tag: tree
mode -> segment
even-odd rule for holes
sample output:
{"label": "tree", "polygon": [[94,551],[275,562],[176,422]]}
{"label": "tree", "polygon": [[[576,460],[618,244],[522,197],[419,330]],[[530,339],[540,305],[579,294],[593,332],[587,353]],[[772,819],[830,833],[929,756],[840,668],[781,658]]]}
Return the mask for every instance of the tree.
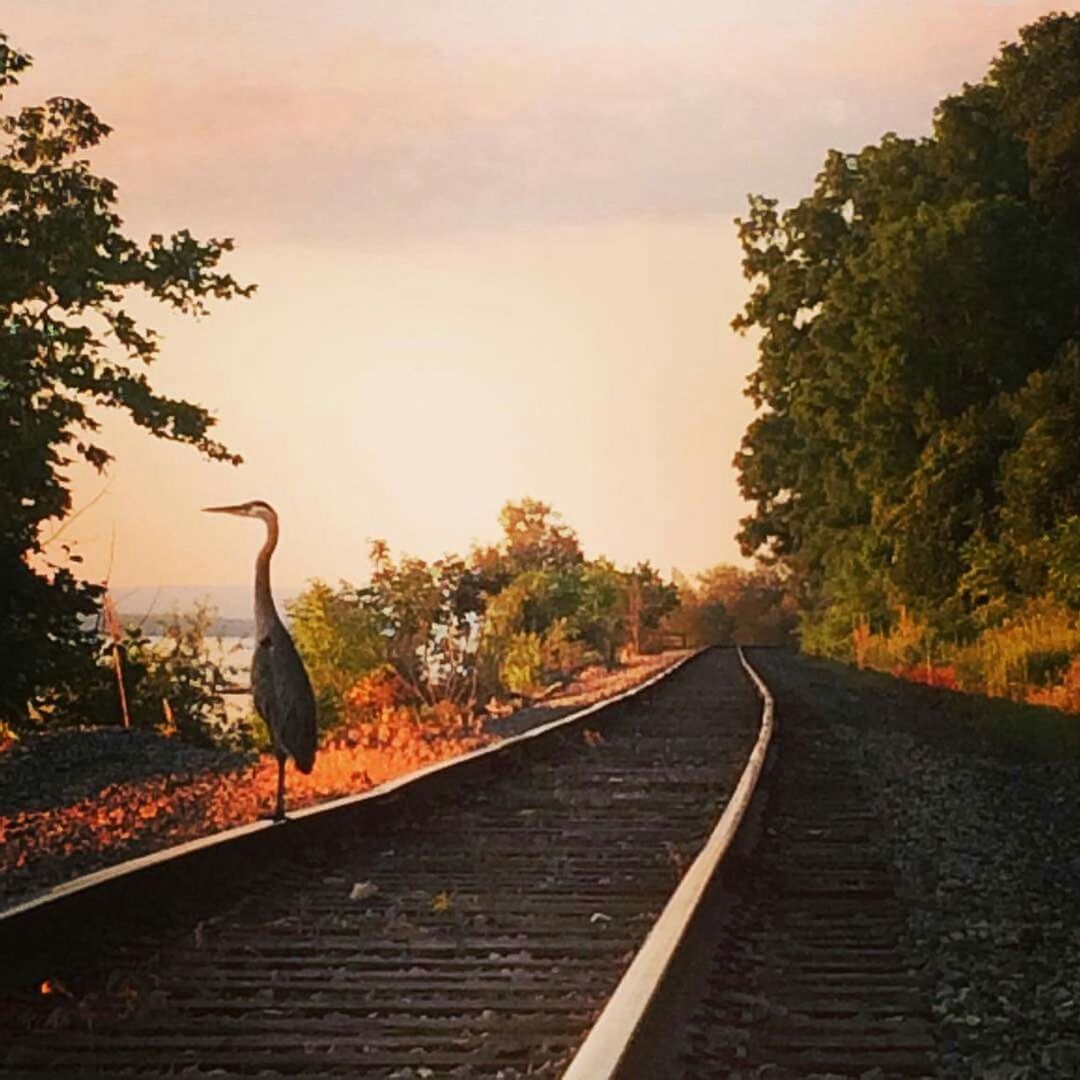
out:
{"label": "tree", "polygon": [[[783,212],[774,200],[754,195],[739,233],[752,294],[733,326],[762,332],[759,361],[747,389],[759,411],[735,457],[743,493],[755,506],[739,533],[744,551],[780,564],[801,597],[803,644],[844,654],[857,620],[882,631],[904,609],[953,636],[1008,611],[1003,594],[1034,595],[1048,583],[1058,522],[1074,512],[1069,455],[1061,433],[1072,423],[1069,403],[1036,421],[1031,403],[1049,404],[1048,389],[1067,398],[1069,351],[1080,330],[1080,193],[1075,166],[1080,152],[1080,15],[1050,15],[1021,30],[1019,41],[1005,47],[983,80],[940,102],[930,138],[904,139],[891,133],[854,155],[830,150],[811,194]],[[1056,479],[1043,484],[1036,477],[1044,460]]]}
{"label": "tree", "polygon": [[624,574],[624,588],[626,595],[626,623],[630,649],[636,655],[642,652],[643,631],[656,629],[663,618],[679,605],[679,592],[674,584],[664,582],[659,573],[648,561],[638,563],[636,567]]}
{"label": "tree", "polygon": [[596,650],[609,668],[615,666],[619,647],[626,639],[626,594],[623,577],[611,562],[601,558],[586,564],[581,573],[581,589],[579,605],[571,620],[575,635]]}
{"label": "tree", "polygon": [[485,695],[502,690],[514,693],[533,693],[546,674],[566,674],[579,658],[579,650],[572,648],[568,625],[580,602],[581,584],[579,568],[563,571],[528,570],[520,573],[496,593],[486,597],[480,627],[478,664],[481,692]]}
{"label": "tree", "polygon": [[504,538],[498,545],[475,549],[472,554],[471,565],[481,575],[487,592],[494,594],[520,574],[532,571],[555,573],[570,571],[581,564],[584,558],[575,532],[559,521],[560,515],[542,501],[526,497],[518,502],[508,501],[499,513]]}
{"label": "tree", "polygon": [[665,622],[671,629],[684,635],[690,644],[703,645],[757,644],[762,645],[786,645],[791,643],[795,624],[794,598],[789,584],[777,570],[768,568],[748,570],[725,564],[719,564],[697,575],[694,583],[683,577],[679,586],[680,608]]}
{"label": "tree", "polygon": [[318,703],[321,726],[331,725],[339,719],[345,697],[359,679],[385,663],[387,639],[382,635],[373,612],[360,604],[355,587],[344,581],[337,590],[316,579],[288,605],[291,631],[298,649],[304,660]]}
{"label": "tree", "polygon": [[[140,324],[123,306],[136,288],[184,313],[203,314],[207,298],[225,299],[253,292],[216,268],[232,240],[197,241],[187,230],[139,244],[122,233],[114,183],[93,173],[84,155],[111,132],[83,101],[56,97],[0,120],[0,468],[0,652],[4,668],[0,684],[0,720],[24,721],[30,700],[69,701],[94,654],[94,642],[85,624],[98,608],[100,589],[79,580],[44,549],[42,525],[65,515],[72,507],[67,469],[78,458],[103,471],[112,457],[97,439],[99,409],[119,409],[157,437],[190,445],[211,459],[237,463],[239,459],[209,435],[215,419],[201,406],[155,393],[142,367],[154,361],[159,345],[155,331]],[[17,82],[32,60],[0,35],[0,90]]]}
{"label": "tree", "polygon": [[485,597],[478,656],[479,686],[484,695],[501,690],[528,694],[536,691],[546,674],[565,673],[564,664],[573,666],[579,657],[569,625],[581,602],[582,572],[586,564],[575,531],[560,522],[560,515],[544,502],[526,497],[517,502],[508,501],[499,513],[503,536],[499,544],[473,550],[469,564]]}
{"label": "tree", "polygon": [[433,705],[443,700],[469,709],[476,698],[476,648],[477,626],[484,602],[479,575],[458,556],[448,556],[431,563],[409,555],[394,561],[385,542],[376,540],[371,547],[373,574],[369,585],[356,591],[357,603],[369,614],[383,640],[386,660],[395,670],[416,705]]}

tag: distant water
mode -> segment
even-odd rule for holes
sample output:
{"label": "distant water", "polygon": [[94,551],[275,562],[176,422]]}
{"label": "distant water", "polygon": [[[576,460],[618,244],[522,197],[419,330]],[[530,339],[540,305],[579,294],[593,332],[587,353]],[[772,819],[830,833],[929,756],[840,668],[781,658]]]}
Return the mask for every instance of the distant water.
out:
{"label": "distant water", "polygon": [[[209,657],[221,667],[227,681],[231,685],[249,687],[251,666],[255,645],[254,636],[210,636],[206,641]],[[223,696],[228,715],[240,718],[247,716],[254,708],[250,693],[228,693]],[[149,634],[150,641],[156,643],[164,640],[160,635]]]}
{"label": "distant water", "polygon": [[[211,638],[208,641],[210,655],[221,665],[230,683],[250,687],[250,670],[255,647],[255,638],[251,636]],[[243,718],[253,711],[253,701],[250,694],[231,693],[224,695],[226,712],[231,717]]]}
{"label": "distant water", "polygon": [[[161,623],[175,612],[189,613],[201,604],[213,609],[216,618],[207,635],[207,646],[212,659],[221,665],[229,683],[246,687],[250,686],[250,669],[255,647],[253,611],[253,584],[220,586],[115,586],[111,592],[124,624],[140,624],[151,640],[160,640]],[[231,693],[223,696],[229,716],[244,717],[254,709],[251,694]],[[274,585],[274,596],[279,612],[287,620],[286,605],[304,590],[304,586],[280,586]]]}
{"label": "distant water", "polygon": [[[148,614],[167,615],[173,611],[187,612],[201,603],[211,607],[220,619],[251,619],[253,610],[253,584],[218,586],[201,585],[187,586],[114,586],[111,592],[118,609],[125,614],[141,619]],[[284,616],[286,604],[304,591],[304,586],[281,586],[275,583],[274,594],[279,609]]]}
{"label": "distant water", "polygon": [[223,636],[208,638],[207,643],[211,658],[224,668],[239,669],[234,681],[245,682],[249,681],[251,663],[255,646],[254,636]]}

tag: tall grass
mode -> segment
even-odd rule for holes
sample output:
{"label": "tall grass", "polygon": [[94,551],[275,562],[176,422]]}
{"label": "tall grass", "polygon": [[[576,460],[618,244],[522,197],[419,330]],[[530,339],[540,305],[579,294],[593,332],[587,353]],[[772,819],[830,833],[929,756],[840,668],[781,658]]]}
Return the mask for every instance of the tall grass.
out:
{"label": "tall grass", "polygon": [[993,628],[984,631],[976,641],[959,651],[958,660],[961,671],[970,671],[980,682],[979,689],[988,694],[1029,701],[1032,693],[1063,685],[1074,658],[1080,655],[1080,631],[1075,614],[1068,612],[1048,597],[1028,602],[1018,615]]}
{"label": "tall grass", "polygon": [[944,641],[926,625],[901,608],[893,626],[885,632],[873,632],[865,619],[856,624],[851,637],[857,665],[887,672],[919,682],[1080,712],[1080,624],[1076,615],[1048,597],[1029,600],[1020,611],[997,626],[984,630],[975,640],[963,644]]}

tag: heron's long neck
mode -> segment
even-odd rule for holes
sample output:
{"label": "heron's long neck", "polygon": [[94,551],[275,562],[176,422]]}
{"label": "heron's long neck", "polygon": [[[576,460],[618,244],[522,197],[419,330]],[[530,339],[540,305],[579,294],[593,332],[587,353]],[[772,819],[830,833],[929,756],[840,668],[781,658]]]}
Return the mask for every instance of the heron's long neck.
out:
{"label": "heron's long neck", "polygon": [[266,540],[257,557],[255,575],[255,613],[257,634],[261,637],[276,620],[277,615],[272,596],[270,582],[270,559],[277,545],[279,532],[277,518],[275,516],[266,518],[267,532]]}

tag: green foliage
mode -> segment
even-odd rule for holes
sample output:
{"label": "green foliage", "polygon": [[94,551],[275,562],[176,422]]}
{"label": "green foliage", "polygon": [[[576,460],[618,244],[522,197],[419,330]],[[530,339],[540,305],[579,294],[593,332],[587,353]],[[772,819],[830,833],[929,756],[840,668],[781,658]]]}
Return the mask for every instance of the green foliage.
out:
{"label": "green foliage", "polygon": [[384,541],[375,541],[370,549],[373,569],[370,585],[357,591],[357,602],[370,616],[384,642],[385,655],[419,706],[445,700],[455,705],[470,705],[476,698],[475,627],[484,604],[479,574],[458,556],[448,556],[431,563],[408,555],[394,562]]}
{"label": "green foliage", "polygon": [[1068,611],[1048,596],[1027,599],[997,625],[986,629],[967,643],[941,636],[929,622],[922,621],[905,609],[900,609],[889,627],[876,631],[862,622],[852,635],[855,658],[860,666],[901,674],[961,690],[1074,709],[1080,708],[1075,678],[1080,672],[1076,658],[1080,653],[1080,623],[1075,612]]}
{"label": "green foliage", "polygon": [[[204,314],[208,297],[223,299],[252,292],[216,268],[233,243],[229,239],[200,242],[183,230],[168,237],[153,235],[144,246],[122,234],[114,183],[93,173],[83,155],[111,132],[82,101],[58,96],[0,119],[0,658],[0,719],[25,723],[30,700],[60,709],[74,706],[93,660],[94,640],[85,625],[100,603],[101,590],[82,582],[60,565],[42,537],[42,525],[71,510],[68,466],[79,459],[103,470],[112,457],[96,436],[99,423],[91,409],[118,409],[157,437],[191,445],[211,459],[235,462],[239,460],[209,435],[215,419],[201,406],[155,393],[143,369],[158,353],[158,336],[135,319],[124,306],[134,289],[185,313]],[[0,88],[16,83],[31,61],[0,34]]]}
{"label": "green foliage", "polygon": [[1051,686],[1061,682],[1071,663],[1072,657],[1068,649],[1062,648],[1053,648],[1045,650],[1035,650],[1027,655],[1027,681],[1032,684],[1043,687]]}
{"label": "green foliage", "polygon": [[469,564],[485,596],[478,660],[478,683],[483,693],[535,693],[544,681],[564,677],[585,664],[591,655],[613,666],[622,646],[639,653],[648,631],[657,629],[662,618],[678,604],[678,591],[646,561],[627,571],[619,571],[608,559],[585,560],[576,535],[547,504],[529,498],[505,504],[499,518],[504,534],[500,544],[473,550]]}
{"label": "green foliage", "polygon": [[731,645],[736,643],[737,628],[736,619],[721,600],[705,600],[698,609],[698,634],[696,642],[705,645]]}
{"label": "green foliage", "polygon": [[668,631],[681,634],[691,646],[744,644],[781,645],[791,644],[795,627],[795,607],[789,586],[775,569],[763,568],[748,571],[721,563],[699,574],[694,582],[682,577],[678,587],[680,606],[665,618],[663,625]]}
{"label": "green foliage", "polygon": [[850,658],[855,626],[886,635],[904,609],[939,637],[965,640],[1010,618],[1046,591],[1077,607],[1077,534],[1070,522],[1080,516],[1080,443],[1080,208],[1080,15],[1050,15],[1021,30],[1019,41],[1004,48],[985,79],[940,102],[931,137],[912,140],[890,134],[855,155],[830,151],[811,193],[788,210],[755,195],[738,229],[752,295],[733,326],[761,331],[760,358],[747,390],[761,412],[748,429],[736,460],[743,493],[755,506],[739,532],[743,549],[780,565],[800,600],[800,635],[805,648]]}
{"label": "green foliage", "polygon": [[201,607],[186,616],[174,615],[163,629],[163,641],[151,644],[137,631],[130,629],[124,647],[127,662],[124,673],[131,676],[128,695],[132,718],[148,726],[157,726],[153,717],[161,715],[167,700],[178,736],[196,744],[242,747],[248,744],[250,736],[243,725],[229,717],[220,690],[236,671],[223,660],[216,659],[206,635],[214,617],[208,609]]}
{"label": "green foliage", "polygon": [[[133,727],[168,731],[195,745],[246,748],[254,739],[248,725],[229,715],[221,691],[237,672],[222,654],[222,642],[212,643],[207,634],[215,618],[210,610],[200,606],[187,615],[173,613],[163,625],[160,640],[150,640],[139,626],[125,626],[119,648],[129,718]],[[86,677],[81,694],[81,710],[77,716],[66,714],[67,719],[117,725],[123,722],[112,641],[99,639],[99,655],[93,672]]]}
{"label": "green foliage", "polygon": [[474,549],[471,559],[472,568],[479,576],[485,590],[493,595],[523,573],[538,572],[556,575],[572,572],[584,559],[576,533],[560,521],[560,515],[542,501],[526,497],[518,502],[507,501],[500,512],[500,525],[503,531],[503,539],[499,545]]}
{"label": "green foliage", "polygon": [[1080,628],[1074,615],[1061,609],[1047,597],[1028,600],[1022,608],[998,625],[983,631],[977,639],[956,651],[957,661],[965,671],[975,673],[977,684],[970,687],[998,696],[1009,696],[1022,700],[1029,684],[1042,685],[1058,665],[1062,670],[1069,665],[1059,662],[1062,654],[1072,656],[1080,653]]}
{"label": "green foliage", "polygon": [[318,715],[322,726],[331,726],[340,721],[345,697],[360,678],[380,667],[386,659],[386,640],[382,635],[374,612],[359,603],[356,589],[344,581],[337,592],[323,581],[315,580],[288,605],[292,636],[303,659],[319,706]]}
{"label": "green foliage", "polygon": [[516,636],[523,632],[525,603],[527,599],[527,590],[524,582],[508,584],[495,594],[487,597],[480,632],[476,662],[479,693],[482,698],[503,689],[508,689],[503,682],[503,660]]}
{"label": "green foliage", "polygon": [[1054,531],[1048,562],[1048,576],[1050,586],[1057,600],[1074,611],[1080,611],[1080,516],[1073,515],[1060,523]]}
{"label": "green foliage", "polygon": [[543,648],[539,634],[528,632],[519,632],[511,636],[505,648],[500,664],[500,682],[510,693],[529,696],[540,690],[543,672]]}
{"label": "green foliage", "polygon": [[595,649],[608,667],[615,667],[619,646],[627,640],[627,596],[623,577],[611,562],[604,558],[585,564],[580,577],[580,597],[578,606],[570,619],[575,635]]}
{"label": "green foliage", "polygon": [[574,636],[568,618],[560,618],[550,625],[541,640],[542,669],[546,678],[558,679],[572,674],[585,666],[589,659],[588,645]]}
{"label": "green foliage", "polygon": [[663,581],[659,573],[647,560],[623,574],[623,589],[625,596],[627,644],[634,655],[642,653],[644,639],[648,632],[657,629],[664,618],[679,606],[679,592],[674,583]]}
{"label": "green foliage", "polygon": [[336,725],[358,714],[392,671],[395,705],[413,713],[448,708],[459,718],[493,695],[533,696],[599,658],[613,665],[620,649],[631,641],[631,623],[636,619],[638,635],[655,628],[678,601],[677,591],[645,561],[631,571],[619,571],[607,560],[586,561],[572,531],[544,504],[527,499],[503,509],[504,540],[498,545],[473,551],[468,561],[451,554],[433,562],[409,556],[393,558],[385,541],[372,543],[370,583],[359,588],[344,582],[336,589],[316,580],[289,607],[292,632],[306,664],[326,722]]}

